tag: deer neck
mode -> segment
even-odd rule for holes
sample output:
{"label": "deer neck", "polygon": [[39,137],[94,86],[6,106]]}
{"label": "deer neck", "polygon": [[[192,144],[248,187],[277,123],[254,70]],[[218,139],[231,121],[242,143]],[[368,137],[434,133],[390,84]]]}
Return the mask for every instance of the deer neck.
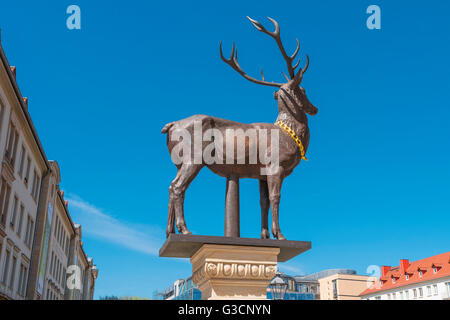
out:
{"label": "deer neck", "polygon": [[294,113],[288,108],[284,104],[279,104],[279,113],[276,121],[282,121],[292,129],[295,133],[302,141],[306,146],[309,141],[309,136],[308,119],[306,113],[300,110]]}

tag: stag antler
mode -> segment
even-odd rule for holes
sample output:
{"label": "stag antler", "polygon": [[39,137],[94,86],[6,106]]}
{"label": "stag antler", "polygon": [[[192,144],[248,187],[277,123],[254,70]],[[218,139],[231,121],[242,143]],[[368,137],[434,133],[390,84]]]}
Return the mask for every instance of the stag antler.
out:
{"label": "stag antler", "polygon": [[249,20],[257,30],[267,34],[273,38],[276,42],[287,64],[288,71],[291,79],[295,79],[296,85],[300,84],[304,74],[308,68],[309,64],[309,57],[310,56],[306,55],[307,62],[304,68],[300,68],[296,75],[294,70],[299,66],[300,60],[293,66],[291,66],[298,53],[300,48],[300,43],[298,39],[296,39],[297,43],[297,46],[294,52],[291,56],[288,56],[286,52],[282,43],[280,33],[280,29],[279,25],[277,21],[269,17],[266,17],[275,25],[275,30],[272,32],[268,31],[261,23],[247,16]]}
{"label": "stag antler", "polygon": [[283,85],[279,83],[269,82],[265,81],[264,75],[262,70],[261,68],[261,72],[262,80],[258,80],[249,76],[243,71],[239,65],[237,57],[237,49],[235,49],[235,46],[234,41],[232,47],[230,59],[228,59],[224,58],[222,51],[222,43],[221,41],[219,47],[220,51],[220,55],[222,60],[229,65],[242,76],[246,79],[252,82],[263,85],[275,87],[280,87]]}

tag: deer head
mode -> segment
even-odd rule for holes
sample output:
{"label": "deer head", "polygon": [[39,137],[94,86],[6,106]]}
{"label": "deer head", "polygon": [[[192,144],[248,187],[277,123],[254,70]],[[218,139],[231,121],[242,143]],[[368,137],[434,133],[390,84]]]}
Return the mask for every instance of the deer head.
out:
{"label": "deer head", "polygon": [[[257,21],[247,17],[256,29],[272,37],[276,42],[287,65],[289,77],[282,73],[288,82],[284,83],[266,82],[261,68],[261,80],[251,77],[244,72],[239,65],[237,55],[237,50],[234,43],[231,51],[231,55],[229,59],[224,58],[222,51],[222,42],[219,46],[221,59],[230,66],[244,78],[256,84],[280,88],[274,95],[275,99],[278,100],[279,107],[285,107],[292,113],[297,114],[301,111],[312,115],[316,115],[318,110],[309,100],[306,95],[304,88],[300,87],[304,74],[307,70],[309,65],[309,58],[307,54],[305,67],[300,68],[300,58],[294,66],[293,63],[300,49],[300,43],[297,38],[297,48],[291,56],[287,55],[281,40],[279,24],[273,18],[267,17],[275,25],[275,30],[271,32],[264,28],[262,24]],[[299,67],[298,71],[296,72],[297,67]]]}

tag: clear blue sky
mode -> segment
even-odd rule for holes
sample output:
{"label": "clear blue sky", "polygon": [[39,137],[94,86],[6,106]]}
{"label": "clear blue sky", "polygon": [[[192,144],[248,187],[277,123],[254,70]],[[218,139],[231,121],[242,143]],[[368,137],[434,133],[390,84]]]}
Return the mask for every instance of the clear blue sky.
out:
{"label": "clear blue sky", "polygon": [[[363,274],[369,265],[397,265],[400,258],[419,259],[449,250],[450,111],[450,49],[448,16],[450,9],[449,1],[230,1],[226,2],[206,1],[46,1],[2,1],[0,12],[2,43],[11,64],[17,66],[17,79],[23,95],[29,97],[29,109],[49,159],[56,159],[61,166],[62,182],[74,221],[82,224],[85,249],[100,269],[95,295],[135,295],[151,297],[153,290],[165,288],[175,280],[190,275],[190,265],[187,260],[157,258],[157,252],[165,238],[164,232],[167,219],[168,187],[176,172],[165,147],[165,137],[159,133],[165,123],[194,114],[209,114],[242,122],[274,122],[277,114],[272,88],[259,86],[244,80],[219,59],[218,43],[223,40],[226,53],[235,39],[240,53],[240,64],[249,73],[257,77],[262,65],[267,79],[281,81],[285,65],[273,40],[254,29],[244,17],[248,15],[271,27],[265,17],[270,16],[279,21],[286,49],[294,50],[296,36],[302,43],[301,55],[310,54],[311,64],[303,83],[309,98],[319,109],[318,115],[311,119],[311,141],[307,158],[284,183],[280,208],[282,232],[290,240],[312,240],[312,250],[281,266],[281,270],[291,274],[309,273],[336,267],[353,268]],[[185,207],[188,226],[195,234],[223,235],[225,180],[204,169],[187,192]],[[248,237],[260,237],[260,220],[258,181],[244,179],[241,183],[241,235]],[[66,9],[72,3],[81,7],[82,30],[70,32],[66,27]],[[382,30],[366,29],[366,8],[371,4],[380,5],[382,12]]]}

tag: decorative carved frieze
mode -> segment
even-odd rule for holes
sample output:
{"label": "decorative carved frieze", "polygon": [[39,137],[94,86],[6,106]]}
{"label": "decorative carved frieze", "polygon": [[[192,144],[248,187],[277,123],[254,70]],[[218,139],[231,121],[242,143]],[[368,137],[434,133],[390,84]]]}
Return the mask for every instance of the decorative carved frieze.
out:
{"label": "decorative carved frieze", "polygon": [[194,283],[199,283],[203,280],[216,279],[244,279],[271,280],[275,275],[277,270],[276,263],[244,263],[230,262],[208,261],[193,273],[193,279]]}
{"label": "decorative carved frieze", "polygon": [[266,299],[266,289],[272,279],[275,275],[277,270],[277,256],[279,252],[279,248],[256,247],[223,245],[211,245],[205,244],[191,259],[193,270],[192,280],[202,292],[202,299]]}

